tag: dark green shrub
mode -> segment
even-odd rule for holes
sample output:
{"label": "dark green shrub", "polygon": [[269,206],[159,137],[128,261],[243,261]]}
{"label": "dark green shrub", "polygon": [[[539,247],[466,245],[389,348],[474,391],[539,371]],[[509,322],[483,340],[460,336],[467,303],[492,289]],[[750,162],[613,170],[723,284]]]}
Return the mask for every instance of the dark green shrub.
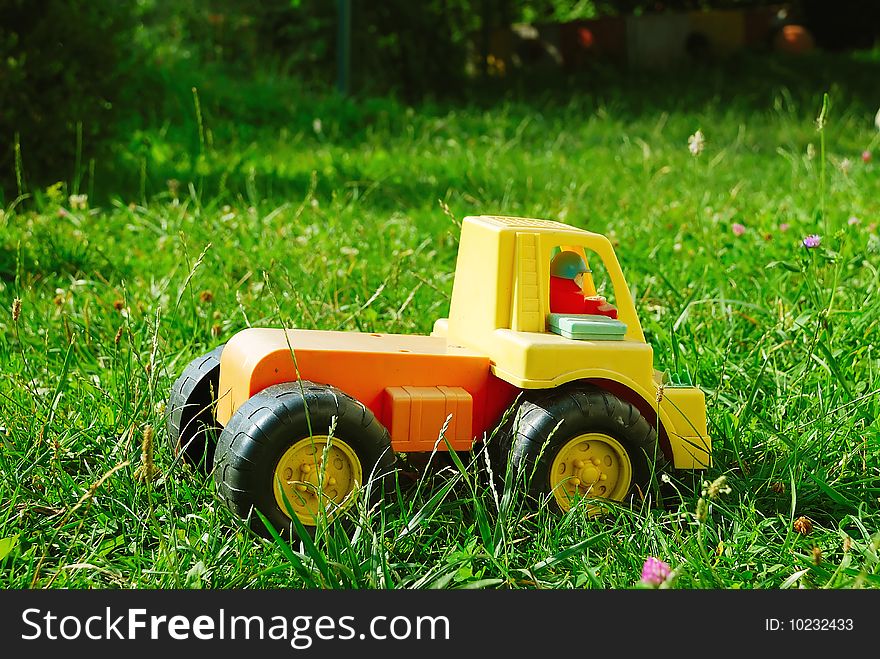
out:
{"label": "dark green shrub", "polygon": [[[8,199],[17,193],[14,149],[16,134],[20,140],[25,186],[33,188],[57,181],[76,181],[87,165],[89,156],[97,153],[102,141],[110,135],[118,112],[117,104],[124,94],[123,82],[132,83],[131,71],[137,61],[133,45],[136,23],[130,3],[113,0],[0,0],[0,159],[0,191]],[[76,172],[78,133],[81,129],[81,170]]]}

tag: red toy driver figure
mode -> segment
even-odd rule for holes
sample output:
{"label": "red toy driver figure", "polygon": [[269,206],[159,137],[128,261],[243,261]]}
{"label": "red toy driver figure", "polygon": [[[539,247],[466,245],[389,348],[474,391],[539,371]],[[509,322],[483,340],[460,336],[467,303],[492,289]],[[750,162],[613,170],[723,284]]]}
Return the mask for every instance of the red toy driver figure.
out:
{"label": "red toy driver figure", "polygon": [[574,251],[561,251],[552,259],[550,269],[550,313],[602,315],[616,319],[618,315],[617,309],[602,296],[592,296],[588,297],[583,294],[583,284],[584,274],[588,272],[584,259]]}

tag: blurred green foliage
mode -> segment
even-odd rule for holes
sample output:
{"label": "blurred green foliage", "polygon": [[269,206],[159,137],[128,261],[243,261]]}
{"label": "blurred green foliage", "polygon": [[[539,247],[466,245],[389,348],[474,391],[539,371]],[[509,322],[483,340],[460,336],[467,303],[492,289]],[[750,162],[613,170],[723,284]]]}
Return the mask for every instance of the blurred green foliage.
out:
{"label": "blurred green foliage", "polygon": [[[337,78],[337,2],[333,0],[143,0],[0,0],[0,204],[9,202],[19,194],[64,181],[70,194],[92,183],[91,162],[131,160],[145,167],[153,147],[142,139],[144,129],[169,124],[169,116],[196,121],[194,90],[214,87],[214,94],[228,98],[231,112],[246,108],[249,122],[278,106],[239,93],[248,80],[271,77],[307,92],[329,93]],[[493,32],[516,23],[553,23],[587,19],[601,15],[663,10],[688,10],[709,7],[744,7],[767,4],[765,0],[450,0],[351,0],[351,91],[359,97],[392,95],[409,103],[433,98],[484,95],[485,90],[468,83],[486,70]],[[212,137],[200,129],[187,137],[190,160],[195,163]],[[810,0],[800,0],[793,5],[811,5]]]}
{"label": "blurred green foliage", "polygon": [[[19,178],[25,187],[30,179],[44,183],[62,178],[78,180],[79,174],[74,171],[79,141],[82,145],[80,163],[91,155],[114,121],[124,96],[135,91],[132,85],[139,60],[138,52],[129,48],[136,25],[136,15],[129,5],[111,0],[1,0],[0,5],[0,161],[0,183],[10,194],[18,192]],[[15,152],[19,141],[23,170],[16,174]]]}

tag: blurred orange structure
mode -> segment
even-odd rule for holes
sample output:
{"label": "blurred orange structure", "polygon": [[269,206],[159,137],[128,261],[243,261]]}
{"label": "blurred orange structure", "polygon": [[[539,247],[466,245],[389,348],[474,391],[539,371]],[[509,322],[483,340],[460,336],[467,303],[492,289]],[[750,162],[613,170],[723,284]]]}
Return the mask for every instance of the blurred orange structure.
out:
{"label": "blurred orange structure", "polygon": [[800,25],[784,25],[777,33],[774,39],[774,49],[779,52],[783,52],[796,55],[811,52],[815,46],[815,42],[811,33],[804,27]]}
{"label": "blurred orange structure", "polygon": [[606,16],[589,20],[579,20],[566,23],[527,26],[517,25],[497,30],[492,35],[488,57],[489,67],[493,73],[503,75],[520,66],[527,66],[536,61],[534,53],[546,53],[556,56],[563,68],[571,72],[601,60],[647,68],[663,68],[688,58],[699,61],[715,57],[725,57],[746,49],[759,49],[798,54],[809,52],[815,48],[815,38],[804,25],[793,24],[793,15],[788,5],[780,4],[746,9],[718,9],[682,12],[674,11],[647,12],[639,15]]}

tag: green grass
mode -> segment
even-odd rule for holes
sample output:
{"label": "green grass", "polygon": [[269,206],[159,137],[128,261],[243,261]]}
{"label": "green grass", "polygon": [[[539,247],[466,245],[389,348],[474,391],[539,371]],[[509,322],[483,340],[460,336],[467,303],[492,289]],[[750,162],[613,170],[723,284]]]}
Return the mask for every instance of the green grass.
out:
{"label": "green grass", "polygon": [[[352,102],[304,95],[284,79],[182,81],[167,116],[129,132],[113,162],[100,162],[75,176],[91,205],[71,208],[72,184],[38,192],[0,213],[0,484],[0,587],[53,587],[577,587],[622,588],[634,586],[649,554],[671,563],[681,588],[877,587],[880,583],[880,290],[880,152],[863,164],[860,151],[879,146],[869,97],[876,62],[819,57],[798,66],[779,60],[673,76],[643,76],[620,82],[595,74],[593,94],[570,87],[533,96],[525,91],[467,102],[406,105],[381,99]],[[301,546],[257,539],[218,502],[209,479],[175,461],[165,433],[164,405],[170,384],[187,362],[247,326],[279,326],[282,317],[300,328],[426,333],[448,311],[459,228],[438,200],[458,219],[468,214],[495,213],[558,219],[612,236],[659,368],[699,384],[707,393],[715,465],[690,488],[688,474],[677,474],[682,495],[661,507],[613,511],[601,517],[533,510],[487,487],[481,454],[437,461],[413,489],[399,492],[380,510],[359,511],[365,523],[351,539],[334,529]],[[153,427],[158,480],[137,480],[143,435]],[[700,502],[700,480],[723,476],[732,491]],[[687,138],[699,127],[709,142],[696,159],[687,151]],[[826,90],[832,101],[822,139],[815,122]],[[811,534],[796,533],[792,522],[803,515],[812,521]],[[800,239],[815,232],[823,242],[807,251]],[[192,85],[197,85],[202,122],[197,124]],[[16,298],[22,301],[17,321],[10,314]]]}

